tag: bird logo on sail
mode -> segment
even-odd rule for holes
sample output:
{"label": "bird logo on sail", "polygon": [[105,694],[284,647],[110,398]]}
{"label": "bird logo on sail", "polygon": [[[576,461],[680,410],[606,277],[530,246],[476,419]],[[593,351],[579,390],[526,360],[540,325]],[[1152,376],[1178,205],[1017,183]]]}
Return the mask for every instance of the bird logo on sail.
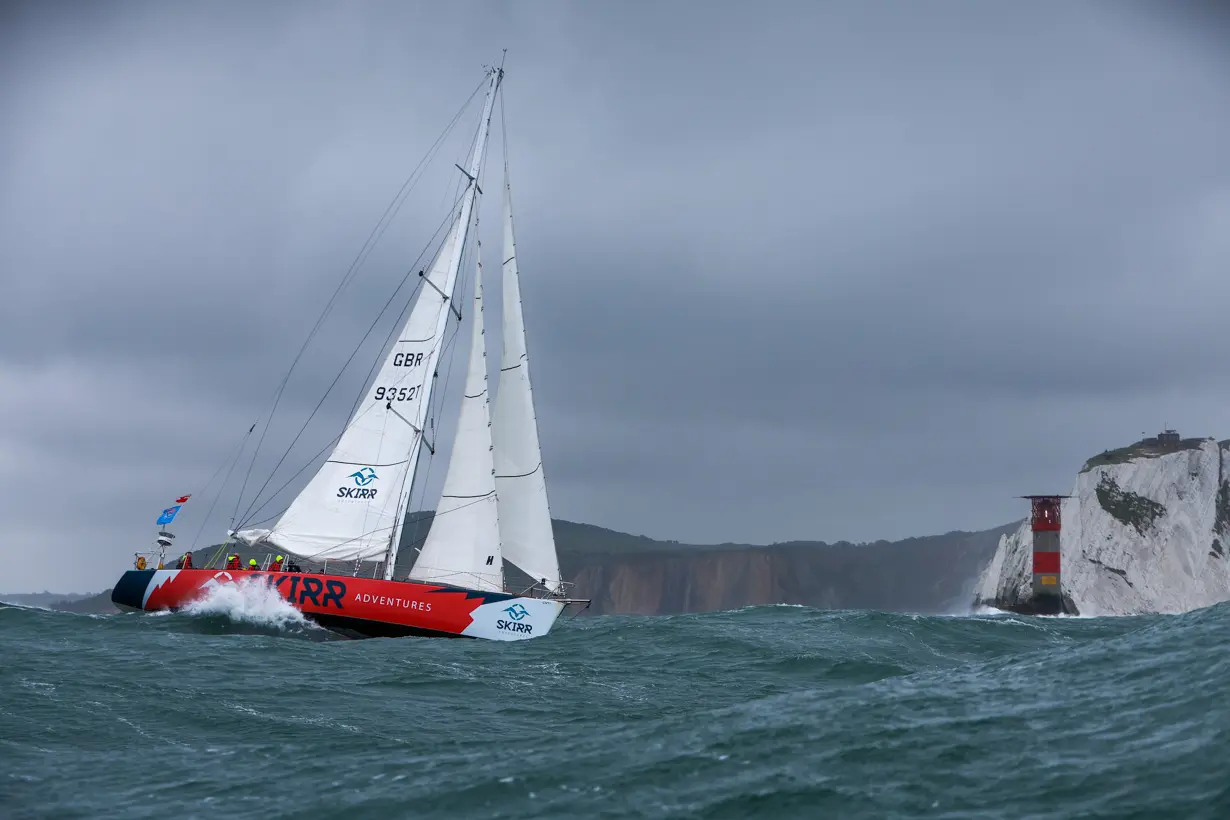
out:
{"label": "bird logo on sail", "polygon": [[364,500],[370,500],[375,498],[377,494],[377,489],[365,486],[377,480],[378,476],[372,467],[368,466],[346,476],[353,479],[355,486],[342,486],[337,489],[337,498]]}
{"label": "bird logo on sail", "polygon": [[378,478],[373,468],[369,467],[365,467],[360,470],[347,476],[354,479],[356,485],[362,487],[366,486]]}

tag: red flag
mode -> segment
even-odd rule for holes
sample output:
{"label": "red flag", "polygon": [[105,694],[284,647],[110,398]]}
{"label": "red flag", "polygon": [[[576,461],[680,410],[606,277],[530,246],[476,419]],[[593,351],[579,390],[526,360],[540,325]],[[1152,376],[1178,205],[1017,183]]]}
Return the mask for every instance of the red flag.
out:
{"label": "red flag", "polygon": [[186,503],[190,497],[190,493],[189,495],[185,495],[179,498],[177,498],[175,503],[179,504]]}

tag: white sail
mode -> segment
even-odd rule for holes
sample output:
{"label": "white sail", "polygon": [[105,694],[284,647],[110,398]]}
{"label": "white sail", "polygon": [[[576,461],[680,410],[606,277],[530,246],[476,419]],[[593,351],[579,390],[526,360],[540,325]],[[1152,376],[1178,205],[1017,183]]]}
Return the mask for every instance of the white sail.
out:
{"label": "white sail", "polygon": [[482,258],[476,264],[472,335],[468,369],[455,438],[441,497],[427,537],[409,576],[413,580],[450,584],[478,590],[503,591],[503,572],[492,455],[482,297]]}
{"label": "white sail", "polygon": [[494,444],[495,484],[499,501],[500,535],[505,558],[552,591],[559,589],[560,573],[549,509],[532,392],[520,292],[513,225],[510,187],[506,175],[505,190],[503,289],[503,348],[500,376],[494,405],[492,435]]}
{"label": "white sail", "polygon": [[262,542],[281,550],[316,559],[362,560],[385,557],[385,578],[391,577],[406,504],[423,444],[423,433],[462,255],[471,221],[495,94],[503,72],[493,70],[469,169],[469,182],[458,215],[422,284],[411,314],[328,459],[270,530],[258,529],[236,532],[237,537],[250,544]]}
{"label": "white sail", "polygon": [[448,305],[437,291],[450,292],[449,269],[462,228],[460,222],[451,229],[401,332],[330,456],[270,530],[244,530],[236,535],[247,542],[262,539],[273,547],[317,560],[332,559],[364,560],[384,557],[394,534],[420,451],[421,435],[435,379],[436,362],[440,354]]}

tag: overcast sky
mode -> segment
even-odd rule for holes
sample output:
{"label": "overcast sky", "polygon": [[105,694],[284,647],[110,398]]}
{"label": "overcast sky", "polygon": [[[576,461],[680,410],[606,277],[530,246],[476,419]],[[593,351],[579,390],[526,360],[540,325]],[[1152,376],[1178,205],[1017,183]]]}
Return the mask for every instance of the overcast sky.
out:
{"label": "overcast sky", "polygon": [[[0,10],[0,592],[105,589],[152,540],[155,515],[179,493],[198,492],[178,523],[182,541],[195,535],[210,499],[199,491],[263,411],[300,344],[390,199],[505,47],[509,49],[505,94],[525,309],[553,515],[681,542],[877,539],[992,527],[1025,515],[1020,493],[1069,490],[1084,458],[1170,424],[1186,435],[1230,436],[1226,325],[1230,283],[1230,54],[1225,17],[1183,3],[1181,13],[1129,2],[850,2],[698,3],[29,3]],[[465,138],[452,141],[387,231],[297,372],[264,448],[278,456],[441,220]],[[500,133],[494,133],[483,213],[488,273],[498,271]],[[340,426],[376,350],[367,345],[357,373],[306,436],[318,450]],[[221,539],[234,497],[218,507],[202,540]],[[274,464],[262,459],[250,479],[259,487]],[[477,99],[460,126],[468,137],[477,122]]]}

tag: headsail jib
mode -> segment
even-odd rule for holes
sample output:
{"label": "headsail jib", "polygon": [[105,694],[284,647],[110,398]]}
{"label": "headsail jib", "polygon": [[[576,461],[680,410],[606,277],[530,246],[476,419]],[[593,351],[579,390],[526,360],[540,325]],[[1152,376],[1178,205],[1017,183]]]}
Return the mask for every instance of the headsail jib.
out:
{"label": "headsail jib", "polygon": [[[270,530],[245,530],[236,535],[249,543],[257,542],[316,560],[383,560],[386,578],[392,577],[397,545],[422,448],[426,422],[464,250],[473,220],[476,186],[471,179],[445,239],[424,279],[411,312],[375,377],[364,394],[332,453]],[[474,146],[469,175],[475,179],[480,176],[493,102],[503,72],[491,71],[482,117],[482,130]]]}
{"label": "headsail jib", "polygon": [[470,355],[457,429],[444,485],[431,527],[409,576],[413,580],[448,584],[487,591],[503,591],[503,569],[492,454],[485,348],[481,257],[475,267]]}
{"label": "headsail jib", "polygon": [[242,531],[238,537],[316,560],[384,561],[384,578],[393,578],[400,535],[423,450],[434,453],[435,442],[424,441],[431,399],[450,315],[462,320],[464,312],[454,299],[467,246],[475,249],[473,307],[467,375],[443,488],[430,527],[408,575],[410,580],[496,592],[504,589],[504,559],[556,594],[562,586],[551,521],[530,374],[505,151],[502,275],[502,360],[494,404],[488,390],[481,256],[476,233],[479,190],[494,101],[504,72],[497,68],[490,75],[480,126],[465,175],[466,189],[444,242],[424,280],[410,315],[329,458],[271,530]]}
{"label": "headsail jib", "polygon": [[[565,609],[590,603],[564,594],[553,537],[531,387],[507,173],[507,134],[505,138],[503,317],[486,312],[478,212],[493,109],[504,76],[502,66],[489,71],[393,199],[333,293],[277,388],[234,501],[226,541],[197,569],[188,550],[171,571],[163,568],[164,553],[179,541],[168,526],[188,496],[181,497],[159,517],[157,568],[148,566],[151,555],[140,553],[112,590],[111,600],[121,609],[175,611],[231,585],[259,584],[323,627],[346,637],[462,637],[510,641],[546,636]],[[249,480],[286,387],[303,355],[426,166],[464,114],[468,120],[485,87],[479,128],[465,127],[467,162],[450,181],[454,199],[419,258],[394,279],[395,289],[258,489],[248,500]],[[307,443],[306,430],[356,358],[365,358],[362,391],[349,393],[347,424],[280,486],[270,484],[288,458]],[[487,320],[502,322],[503,349],[497,397],[487,362]],[[253,424],[234,452],[215,501],[219,500],[257,425]],[[437,456],[448,459],[437,497],[419,498],[438,485]],[[398,562],[399,546],[406,526],[418,531]],[[464,356],[467,368],[460,397],[455,396],[458,365]],[[282,514],[266,508],[285,499],[285,490],[296,494]],[[360,357],[369,342],[380,350]],[[528,587],[520,569],[535,577]]]}
{"label": "headsail jib", "polygon": [[[269,531],[245,530],[237,535],[249,544],[256,540],[313,560],[383,560],[397,530],[420,451],[421,434],[435,381],[433,376],[442,347],[447,304],[438,298],[423,298],[426,291],[421,291],[405,323],[327,460]],[[450,230],[426,278],[443,289],[451,289],[454,277],[449,268],[463,239],[460,219]]]}

